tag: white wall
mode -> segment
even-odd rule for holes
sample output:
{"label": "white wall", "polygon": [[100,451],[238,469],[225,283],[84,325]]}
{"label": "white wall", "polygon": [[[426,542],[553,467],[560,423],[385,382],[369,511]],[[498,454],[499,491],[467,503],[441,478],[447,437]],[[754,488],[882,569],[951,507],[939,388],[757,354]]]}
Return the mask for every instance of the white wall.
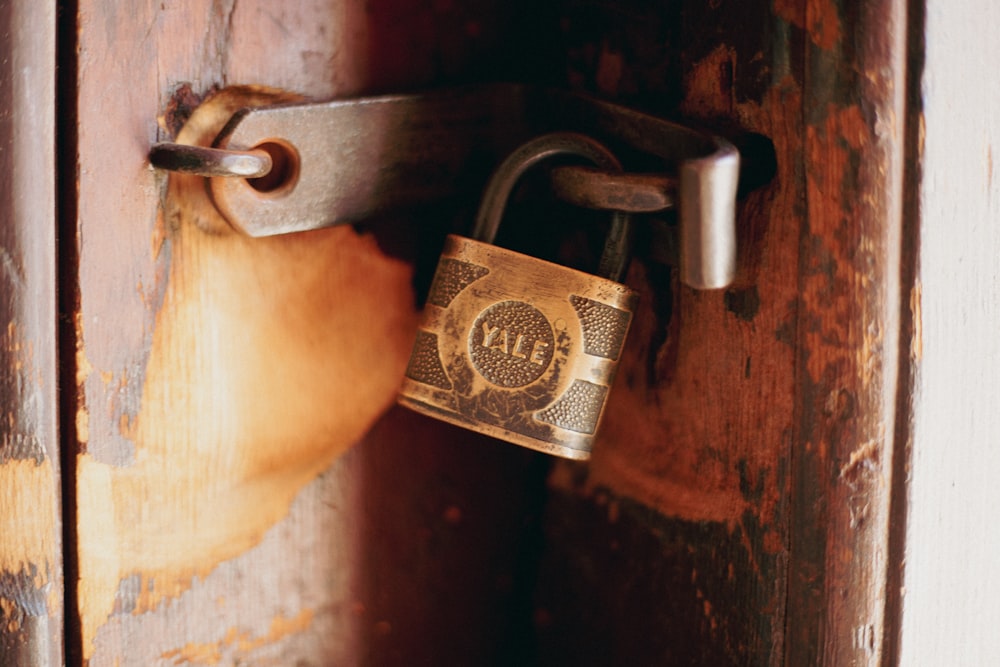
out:
{"label": "white wall", "polygon": [[1000,38],[1000,4],[987,0],[960,2],[928,0],[926,20],[926,67],[922,83],[926,135],[920,203],[919,278],[922,332],[916,384],[905,562],[901,665],[956,666],[1000,665],[1000,441],[1000,149]]}

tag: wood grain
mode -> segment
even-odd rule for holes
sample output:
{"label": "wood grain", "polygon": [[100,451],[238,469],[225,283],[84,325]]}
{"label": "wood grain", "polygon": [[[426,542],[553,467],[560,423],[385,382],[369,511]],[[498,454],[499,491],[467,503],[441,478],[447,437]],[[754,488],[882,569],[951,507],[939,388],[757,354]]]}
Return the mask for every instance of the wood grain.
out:
{"label": "wood grain", "polygon": [[[106,0],[83,0],[79,5],[79,197],[75,241],[79,251],[80,307],[75,319],[77,388],[73,434],[78,445],[75,468],[83,655],[89,664],[356,664],[377,638],[388,656],[449,650],[443,641],[429,646],[425,629],[435,614],[412,615],[395,591],[365,582],[401,581],[442,608],[450,597],[430,593],[462,584],[451,577],[411,581],[398,575],[401,557],[426,539],[410,522],[366,520],[365,506],[393,496],[365,473],[377,453],[387,480],[411,481],[412,453],[390,444],[411,442],[414,430],[407,421],[390,422],[380,441],[330,467],[331,460],[346,450],[392,401],[411,345],[414,321],[411,264],[387,255],[379,239],[344,228],[257,242],[226,232],[196,179],[167,179],[148,168],[145,151],[157,140],[208,141],[235,106],[267,95],[237,84],[269,86],[316,98],[424,84],[477,65],[497,43],[505,12],[488,4],[475,8],[427,3],[310,2],[279,6],[264,2],[187,2],[137,7],[127,13]],[[479,540],[444,552],[445,574],[497,542]],[[461,460],[442,456],[416,480],[432,489]],[[448,607],[460,616],[495,583],[490,573],[476,588],[462,588],[467,604]],[[398,535],[407,549],[372,551],[376,535]],[[507,503],[493,503],[483,517],[484,528],[512,510]],[[220,88],[224,91],[190,118],[192,109]],[[418,503],[418,517],[441,511]],[[490,569],[505,569],[516,550]],[[497,477],[512,468],[494,466]],[[434,437],[421,446],[435,450]]]}
{"label": "wood grain", "polygon": [[537,632],[545,664],[783,664],[788,544],[788,463],[795,427],[795,343],[799,311],[797,287],[802,214],[802,83],[780,59],[796,46],[781,18],[772,15],[770,3],[601,4],[571,3],[565,19],[581,56],[570,64],[602,94],[619,96],[659,113],[742,135],[755,131],[773,141],[778,167],[772,182],[739,203],[739,255],[737,280],[729,289],[702,293],[680,286],[671,268],[649,261],[634,261],[628,283],[642,295],[591,465],[584,468],[559,463],[550,481],[555,494],[546,519],[547,545],[538,592],[543,611]]}
{"label": "wood grain", "polygon": [[[570,3],[566,16],[576,81],[607,95],[630,97],[663,113],[681,113],[714,127],[762,133],[774,143],[778,171],[771,185],[740,204],[740,276],[726,292],[699,294],[674,286],[668,295],[656,265],[634,265],[629,281],[643,296],[600,440],[588,469],[561,464],[552,481],[560,500],[546,522],[553,543],[543,571],[556,580],[543,586],[549,625],[541,632],[547,656],[599,654],[612,661],[682,664],[881,664],[884,652],[889,536],[900,331],[906,7],[898,2],[867,3],[862,10],[837,1],[767,3]],[[669,640],[645,642],[631,633],[636,624],[669,632]],[[600,575],[621,559],[628,559],[630,574]],[[623,597],[635,605],[604,616],[600,609],[621,604]],[[629,618],[640,606],[661,623]],[[596,524],[594,540],[576,528],[585,520]],[[662,593],[646,597],[640,579]],[[589,637],[585,651],[572,643],[581,635]],[[558,563],[574,564],[564,575]]]}
{"label": "wood grain", "polygon": [[[172,664],[177,660],[260,660],[280,654],[297,635],[325,630],[346,592],[346,576],[330,569],[353,553],[334,516],[309,517],[321,499],[339,495],[340,475],[330,475],[309,487],[308,499],[293,506],[291,500],[361,433],[392,400],[413,315],[408,267],[385,257],[373,241],[345,228],[263,243],[200,232],[193,216],[212,213],[198,184],[187,184],[194,203],[186,208],[183,182],[167,183],[146,166],[145,151],[157,138],[168,138],[167,123],[186,117],[190,93],[181,94],[160,128],[156,121],[181,83],[200,94],[233,80],[272,84],[322,97],[368,83],[355,70],[357,5],[313,5],[277,9],[251,3],[186,3],[122,14],[111,3],[83,2],[80,7],[79,100],[79,187],[80,313],[77,321],[79,398],[76,435],[81,447],[76,466],[83,652],[91,664]],[[301,572],[294,554],[310,549],[322,529],[342,537],[323,562]],[[295,641],[292,655],[324,663],[332,648],[324,642]],[[255,599],[244,596],[244,578],[267,573]],[[281,522],[285,539],[267,538],[269,528]],[[295,574],[322,574],[320,587]],[[157,215],[161,191],[167,196],[165,214]]]}
{"label": "wood grain", "polygon": [[56,315],[55,48],[56,20],[54,2],[0,2],[0,120],[0,665],[60,665],[63,661],[63,579],[58,428]]}
{"label": "wood grain", "polygon": [[[861,12],[837,2],[806,4],[805,23],[810,39],[817,47],[806,61],[805,152],[807,226],[803,229],[799,284],[802,295],[797,372],[797,444],[792,453],[791,556],[787,658],[792,664],[883,664],[885,634],[892,631],[885,616],[887,593],[890,491],[894,475],[904,473],[892,468],[896,429],[901,300],[903,161],[906,78],[906,6],[902,2],[867,3]],[[836,23],[835,40],[826,37]]]}
{"label": "wood grain", "polygon": [[[513,5],[422,2],[311,2],[288,6],[242,1],[141,6],[128,15],[106,0],[81,0],[79,19],[79,149],[77,371],[75,438],[82,644],[91,664],[339,664],[477,664],[545,659],[546,664],[673,662],[677,664],[877,664],[885,653],[888,532],[901,309],[901,213],[905,7],[893,0],[856,7],[835,1],[607,3],[569,0],[548,13]],[[539,518],[545,463],[523,452],[395,410],[331,469],[327,464],[362,434],[390,401],[412,333],[411,265],[384,252],[388,244],[422,253],[411,231],[390,242],[345,229],[254,242],[224,231],[195,180],[156,176],[144,162],[148,145],[182,131],[184,140],[203,142],[231,105],[270,95],[254,83],[314,97],[413,86],[501,71],[503,41],[529,32],[547,42],[519,67],[540,77],[565,63],[568,84],[741,135],[757,132],[773,141],[778,174],[740,204],[740,275],[726,291],[699,293],[680,287],[669,267],[639,258],[628,279],[643,295],[591,466],[557,465],[549,479],[546,519]],[[219,89],[217,113],[190,118],[191,109]]]}

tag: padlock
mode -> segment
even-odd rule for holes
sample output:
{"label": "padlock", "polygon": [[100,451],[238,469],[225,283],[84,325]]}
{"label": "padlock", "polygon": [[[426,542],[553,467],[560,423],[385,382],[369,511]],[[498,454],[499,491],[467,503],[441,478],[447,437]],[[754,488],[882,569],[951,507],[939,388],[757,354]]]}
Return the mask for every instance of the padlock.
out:
{"label": "padlock", "polygon": [[497,169],[486,189],[473,232],[474,239],[449,234],[435,274],[398,401],[416,411],[516,444],[578,461],[589,458],[639,294],[619,282],[627,264],[630,221],[625,213],[614,213],[599,271],[608,277],[600,277],[492,245],[509,195],[522,174],[538,162],[559,155],[579,156],[607,170],[622,171],[617,159],[603,145],[586,136],[573,133],[549,133],[529,142],[510,155]]}

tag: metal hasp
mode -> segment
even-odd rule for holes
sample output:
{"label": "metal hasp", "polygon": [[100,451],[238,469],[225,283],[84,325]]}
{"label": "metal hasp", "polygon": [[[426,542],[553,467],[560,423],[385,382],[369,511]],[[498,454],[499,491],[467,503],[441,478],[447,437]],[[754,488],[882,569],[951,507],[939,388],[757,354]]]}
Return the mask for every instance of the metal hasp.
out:
{"label": "metal hasp", "polygon": [[570,92],[511,84],[488,84],[413,95],[393,95],[314,103],[245,109],[234,116],[215,142],[215,148],[239,152],[263,151],[271,155],[277,171],[261,179],[211,177],[210,189],[216,205],[232,226],[252,236],[267,236],[365,220],[377,214],[401,210],[447,197],[470,185],[463,178],[470,160],[491,157],[495,163],[524,141],[548,131],[574,131],[648,158],[658,158],[654,173],[613,173],[581,167],[553,169],[553,183],[558,195],[578,205],[638,212],[677,207],[680,242],[680,279],[698,290],[724,288],[734,279],[736,251],[735,210],[740,154],[727,140],[631,109]]}

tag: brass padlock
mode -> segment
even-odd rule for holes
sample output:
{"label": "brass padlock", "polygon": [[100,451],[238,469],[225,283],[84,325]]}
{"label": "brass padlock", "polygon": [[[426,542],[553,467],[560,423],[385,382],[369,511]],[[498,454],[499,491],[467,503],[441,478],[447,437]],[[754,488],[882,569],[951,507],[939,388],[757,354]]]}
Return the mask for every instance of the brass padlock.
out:
{"label": "brass padlock", "polygon": [[619,282],[627,264],[627,243],[630,221],[625,213],[615,213],[601,261],[602,278],[492,245],[508,196],[523,173],[539,162],[555,155],[575,155],[589,160],[604,169],[621,171],[620,163],[603,145],[582,134],[553,132],[525,144],[504,161],[489,182],[476,221],[472,239],[449,234],[435,274],[398,402],[415,410],[488,435],[537,450],[572,459],[588,459],[639,295]]}

